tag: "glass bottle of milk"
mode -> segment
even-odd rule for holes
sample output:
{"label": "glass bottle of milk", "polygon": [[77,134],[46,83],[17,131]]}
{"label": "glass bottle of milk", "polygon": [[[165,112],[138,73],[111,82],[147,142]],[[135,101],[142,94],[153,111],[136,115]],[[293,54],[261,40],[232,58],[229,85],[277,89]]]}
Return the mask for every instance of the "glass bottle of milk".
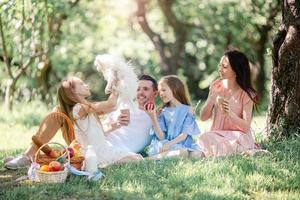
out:
{"label": "glass bottle of milk", "polygon": [[85,154],[85,166],[84,170],[91,173],[97,172],[98,168],[97,167],[97,156],[94,149],[93,145],[88,145],[87,148],[87,150]]}

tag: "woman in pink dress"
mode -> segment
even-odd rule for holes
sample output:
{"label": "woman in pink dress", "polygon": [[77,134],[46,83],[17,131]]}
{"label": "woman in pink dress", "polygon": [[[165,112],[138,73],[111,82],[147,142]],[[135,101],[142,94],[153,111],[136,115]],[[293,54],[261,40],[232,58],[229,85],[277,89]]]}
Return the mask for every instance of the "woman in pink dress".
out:
{"label": "woman in pink dress", "polygon": [[249,61],[244,54],[236,50],[227,51],[221,59],[219,66],[219,72],[221,79],[212,83],[208,98],[201,111],[200,118],[203,121],[207,121],[212,115],[213,119],[211,130],[199,136],[199,144],[206,157],[211,156],[222,156],[247,152],[255,151],[256,145],[251,132],[250,129],[253,108],[257,101],[257,94],[251,85]]}

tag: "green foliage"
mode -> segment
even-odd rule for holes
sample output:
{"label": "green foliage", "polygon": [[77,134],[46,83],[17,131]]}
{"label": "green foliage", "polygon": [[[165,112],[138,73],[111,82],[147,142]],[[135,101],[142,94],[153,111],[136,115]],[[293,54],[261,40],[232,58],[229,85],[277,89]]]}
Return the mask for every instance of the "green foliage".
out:
{"label": "green foliage", "polygon": [[52,110],[53,106],[54,105],[45,105],[44,102],[38,101],[29,101],[31,102],[19,103],[19,102],[15,105],[15,109],[13,111],[9,112],[5,111],[2,105],[1,104],[0,111],[2,113],[6,113],[1,115],[0,116],[0,123],[7,124],[5,125],[11,126],[15,124],[21,124],[25,126],[26,127],[38,126],[43,118],[44,118],[46,113]]}
{"label": "green foliage", "polygon": [[[136,3],[135,1],[124,1],[116,3],[115,1],[81,1],[73,7],[69,1],[64,2],[58,1],[31,1],[25,2],[25,23],[20,28],[22,5],[21,1],[8,1],[1,8],[5,24],[5,34],[9,43],[9,51],[16,61],[20,60],[21,31],[15,31],[16,27],[25,32],[24,36],[25,56],[29,54],[35,48],[42,48],[49,51],[52,65],[52,70],[49,81],[51,84],[50,93],[55,94],[56,83],[65,77],[80,72],[83,79],[87,80],[93,90],[94,97],[101,99],[105,97],[103,90],[105,83],[102,76],[94,70],[93,61],[96,54],[105,53],[110,53],[123,56],[135,66],[137,74],[148,73],[153,75],[157,78],[161,77],[160,61],[153,45],[139,26],[134,15]],[[186,56],[185,65],[180,73],[185,77],[184,73],[187,68],[193,68],[194,76],[199,77],[199,89],[206,88],[218,75],[216,71],[218,63],[225,49],[228,42],[232,45],[247,53],[253,63],[257,62],[253,44],[258,40],[257,26],[265,24],[269,6],[273,2],[262,0],[254,0],[240,1],[236,0],[224,1],[217,0],[209,1],[192,1],[176,1],[172,8],[175,14],[181,21],[203,27],[191,29],[188,33],[188,41],[185,46]],[[173,42],[175,37],[172,28],[166,24],[166,20],[156,2],[149,2],[147,16],[151,27],[162,36],[165,41]],[[32,94],[31,99],[40,98],[35,93],[39,92],[36,78],[40,72],[39,65],[35,61],[26,74],[26,78],[16,87],[21,91],[28,89]],[[62,22],[60,31],[50,30],[47,24],[47,20],[57,21],[62,15],[67,18]],[[4,95],[4,87],[7,77],[7,73],[1,73],[1,91]],[[197,57],[197,63],[189,63],[189,55]],[[195,91],[191,91],[191,96],[194,97]],[[271,65],[267,63],[268,72]],[[23,92],[17,92],[18,97]],[[2,50],[2,46],[0,46],[0,55]],[[52,48],[50,43],[55,44]],[[0,61],[0,65],[5,64]]]}

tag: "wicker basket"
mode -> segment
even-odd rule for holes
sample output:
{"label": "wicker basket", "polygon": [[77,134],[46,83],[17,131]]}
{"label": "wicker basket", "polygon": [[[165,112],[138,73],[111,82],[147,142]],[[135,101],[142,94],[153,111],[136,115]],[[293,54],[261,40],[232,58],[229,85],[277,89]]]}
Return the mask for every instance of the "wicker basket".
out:
{"label": "wicker basket", "polygon": [[[49,114],[48,114],[44,120],[42,122],[40,126],[40,130],[43,126],[43,124],[44,124],[51,118],[61,119],[66,121],[68,125],[69,129],[68,133],[71,135],[71,138],[74,138],[74,128],[72,123],[70,119],[64,113],[60,112],[53,112]],[[43,165],[49,164],[52,161],[54,161],[58,158],[54,157],[51,157],[45,154],[40,154],[36,159],[36,163]],[[85,157],[81,156],[79,157],[72,157],[70,160],[70,164],[77,169],[80,170],[83,164],[84,158]],[[40,149],[41,149],[43,152],[42,145]],[[47,145],[46,143],[44,146]],[[40,131],[41,130],[37,131],[40,132]],[[54,149],[53,151],[55,151]],[[59,153],[58,151],[57,153]]]}
{"label": "wicker basket", "polygon": [[[74,167],[79,170],[81,170],[82,164],[83,166],[84,157],[82,156],[78,157],[72,157],[70,160],[70,164]],[[46,165],[50,163],[52,161],[54,161],[58,158],[53,158],[48,156],[44,154],[43,155],[39,155],[39,156],[36,160],[37,163],[41,165]]]}
{"label": "wicker basket", "polygon": [[37,170],[36,175],[39,182],[48,183],[64,183],[67,177],[68,173],[68,171],[64,170],[65,171],[49,172],[45,172]]}
{"label": "wicker basket", "polygon": [[[38,182],[49,183],[61,183],[65,182],[66,178],[67,178],[68,172],[65,168],[63,171],[50,172],[46,172],[38,170],[36,172],[37,180]],[[65,152],[67,153],[67,161],[70,165],[70,156],[69,152],[66,147],[58,143],[53,142],[49,142],[41,146],[36,153],[34,162],[35,161],[36,163],[40,154],[39,153],[44,146],[50,144],[56,144],[60,146],[66,150]],[[48,163],[49,164],[51,161]]]}

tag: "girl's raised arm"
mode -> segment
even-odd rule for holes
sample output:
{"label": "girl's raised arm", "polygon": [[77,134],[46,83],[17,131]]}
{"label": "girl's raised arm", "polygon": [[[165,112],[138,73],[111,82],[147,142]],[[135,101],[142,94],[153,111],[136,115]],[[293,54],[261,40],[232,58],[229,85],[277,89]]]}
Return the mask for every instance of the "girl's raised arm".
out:
{"label": "girl's raised arm", "polygon": [[118,96],[119,95],[114,92],[113,92],[106,101],[96,102],[94,102],[90,104],[91,108],[96,114],[101,115],[112,112],[113,111],[117,108],[116,107]]}

